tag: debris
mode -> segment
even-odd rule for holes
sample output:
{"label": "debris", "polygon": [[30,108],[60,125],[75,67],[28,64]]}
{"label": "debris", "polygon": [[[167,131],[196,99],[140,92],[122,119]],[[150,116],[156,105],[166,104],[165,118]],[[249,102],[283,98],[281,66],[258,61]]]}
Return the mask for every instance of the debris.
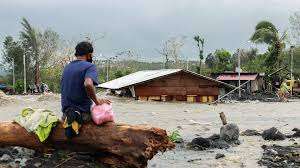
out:
{"label": "debris", "polygon": [[219,159],[225,157],[225,155],[220,153],[217,153],[215,157],[215,159]]}
{"label": "debris", "polygon": [[186,162],[192,162],[202,160],[201,158],[194,158],[196,159],[191,159]]}
{"label": "debris", "polygon": [[227,123],[226,117],[224,113],[225,112],[221,112],[220,114],[219,112],[220,118],[221,120],[223,125],[226,125]]}
{"label": "debris", "polygon": [[239,129],[237,125],[232,123],[231,124],[227,124],[221,127],[220,132],[220,138],[228,142],[232,142],[238,140],[239,136]]}
{"label": "debris", "polygon": [[277,129],[278,128],[273,127],[269,129],[268,129],[264,131],[263,130],[262,136],[264,140],[283,140],[287,137],[282,133]]}
{"label": "debris", "polygon": [[230,147],[232,145],[238,145],[240,144],[239,137],[239,129],[237,125],[232,123],[231,124],[227,124],[227,122],[225,114],[222,111],[220,114],[220,117],[222,121],[223,126],[220,129],[220,134],[214,134],[208,138],[198,137],[193,139],[188,145],[188,147],[189,147],[196,150],[205,150],[211,148],[226,149]]}
{"label": "debris", "polygon": [[293,167],[300,167],[300,146],[285,146],[273,145],[269,146],[263,145],[262,147],[264,150],[262,158],[258,161],[258,164],[262,166],[265,166],[269,168],[277,168],[282,167],[286,168]]}
{"label": "debris", "polygon": [[261,132],[260,134],[257,130],[248,129],[244,131],[241,133],[241,136],[261,136]]}

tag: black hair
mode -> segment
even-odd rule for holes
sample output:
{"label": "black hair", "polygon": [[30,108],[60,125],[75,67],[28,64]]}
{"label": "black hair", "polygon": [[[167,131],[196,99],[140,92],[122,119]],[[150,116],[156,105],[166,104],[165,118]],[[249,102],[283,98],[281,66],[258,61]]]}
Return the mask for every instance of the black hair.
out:
{"label": "black hair", "polygon": [[75,56],[81,56],[91,53],[93,53],[93,47],[91,43],[86,41],[85,41],[78,43],[75,48]]}

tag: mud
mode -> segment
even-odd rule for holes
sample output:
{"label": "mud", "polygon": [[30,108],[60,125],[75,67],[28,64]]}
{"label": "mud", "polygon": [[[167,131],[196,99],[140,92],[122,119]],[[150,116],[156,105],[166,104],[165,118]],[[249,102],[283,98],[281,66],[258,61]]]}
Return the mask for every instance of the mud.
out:
{"label": "mud", "polygon": [[[116,122],[132,124],[147,124],[165,129],[170,132],[178,129],[184,142],[176,145],[176,149],[157,155],[148,163],[148,167],[165,168],[196,168],[201,167],[206,168],[223,167],[221,168],[259,167],[258,161],[263,155],[262,145],[270,146],[274,144],[282,146],[290,146],[296,143],[300,144],[300,139],[294,136],[292,141],[288,138],[281,141],[266,141],[260,136],[240,136],[241,145],[233,146],[227,149],[218,149],[218,148],[201,151],[190,150],[186,148],[186,142],[190,142],[197,137],[209,137],[214,134],[219,132],[222,125],[219,115],[220,112],[224,112],[229,123],[236,123],[239,127],[240,131],[242,132],[248,129],[253,129],[261,132],[272,127],[276,127],[281,132],[286,135],[292,135],[296,132],[290,130],[294,128],[300,128],[299,121],[300,115],[299,110],[300,104],[300,100],[294,99],[287,103],[277,102],[263,102],[253,101],[246,103],[235,102],[237,103],[211,105],[180,102],[147,102],[130,99],[110,97],[112,99],[114,111],[116,115]],[[60,99],[36,101],[40,96],[14,96],[15,102],[0,107],[0,121],[11,120],[25,107],[30,106],[34,108],[47,108],[61,115]],[[222,153],[226,157],[215,160],[216,153]]]}

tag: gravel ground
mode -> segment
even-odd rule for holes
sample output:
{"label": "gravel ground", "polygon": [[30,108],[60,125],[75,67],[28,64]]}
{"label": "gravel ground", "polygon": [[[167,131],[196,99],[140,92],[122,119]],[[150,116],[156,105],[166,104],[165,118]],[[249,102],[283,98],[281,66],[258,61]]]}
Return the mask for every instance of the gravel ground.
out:
{"label": "gravel ground", "polygon": [[[296,138],[294,142],[287,139],[283,141],[265,141],[259,136],[240,136],[241,145],[224,150],[219,149],[204,151],[195,151],[189,150],[184,147],[186,143],[198,136],[207,137],[215,133],[219,133],[221,122],[219,118],[219,112],[224,112],[229,123],[236,123],[239,127],[241,132],[247,129],[254,129],[261,132],[266,129],[273,127],[277,127],[282,132],[286,134],[291,134],[294,127],[300,128],[300,100],[295,99],[288,103],[251,101],[247,103],[238,103],[211,105],[179,102],[150,102],[138,101],[130,99],[110,97],[113,101],[113,107],[116,114],[117,122],[121,122],[131,124],[147,124],[165,129],[170,132],[178,129],[185,143],[177,145],[176,149],[155,156],[149,163],[148,167],[170,168],[195,167],[226,167],[230,168],[239,167],[259,167],[257,162],[262,156],[263,152],[262,145],[270,145],[274,144],[283,145],[291,145],[295,143],[300,143],[300,139]],[[25,107],[44,108],[57,112],[61,116],[59,95],[49,96],[43,97],[30,95],[28,96],[14,96],[14,102],[0,106],[0,121],[11,120]],[[215,160],[216,153],[225,154],[225,157]]]}

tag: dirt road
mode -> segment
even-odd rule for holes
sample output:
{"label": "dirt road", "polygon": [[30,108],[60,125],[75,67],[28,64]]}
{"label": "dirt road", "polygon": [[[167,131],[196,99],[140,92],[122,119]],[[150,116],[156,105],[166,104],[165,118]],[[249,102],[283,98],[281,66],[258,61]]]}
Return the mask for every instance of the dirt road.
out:
{"label": "dirt road", "polygon": [[[148,124],[157,127],[165,128],[168,131],[178,130],[186,143],[197,136],[208,137],[214,133],[218,133],[221,123],[218,112],[225,112],[229,123],[233,122],[239,126],[241,131],[248,129],[252,129],[263,130],[274,126],[284,133],[290,133],[294,127],[300,128],[300,100],[294,100],[288,103],[263,103],[259,102],[241,103],[212,105],[198,104],[180,103],[144,102],[119,98],[112,98],[114,110],[116,114],[117,122],[122,122],[132,124]],[[240,139],[242,143],[240,146],[234,147],[227,150],[191,151],[178,145],[176,149],[156,156],[149,162],[149,167],[168,167],[172,168],[193,167],[252,167],[260,167],[257,163],[262,154],[262,150],[260,146],[264,144],[282,144],[286,145],[296,143],[288,140],[276,142],[272,142],[265,141],[260,137],[245,137],[241,136]],[[19,113],[22,108],[29,106],[35,108],[46,108],[61,114],[60,109],[60,101],[59,96],[15,96],[14,103],[0,106],[0,121],[13,119],[15,115]],[[215,160],[216,153],[222,153],[226,155],[225,158]],[[192,159],[198,159],[195,161],[187,162]],[[299,137],[296,142],[300,143]]]}

